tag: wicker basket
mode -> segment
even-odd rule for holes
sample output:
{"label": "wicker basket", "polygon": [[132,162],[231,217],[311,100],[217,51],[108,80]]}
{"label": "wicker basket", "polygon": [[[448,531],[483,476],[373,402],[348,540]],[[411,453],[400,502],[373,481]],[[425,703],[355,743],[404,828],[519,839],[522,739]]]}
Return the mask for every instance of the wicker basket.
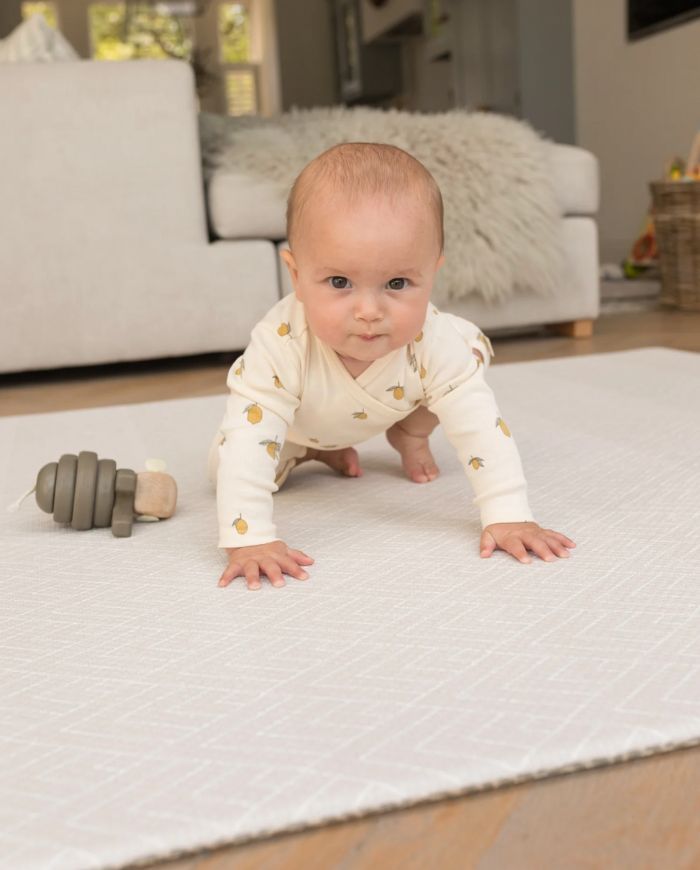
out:
{"label": "wicker basket", "polygon": [[700,181],[654,182],[650,184],[653,200],[653,214],[659,254],[662,287],[660,301],[664,304],[687,310],[700,310]]}

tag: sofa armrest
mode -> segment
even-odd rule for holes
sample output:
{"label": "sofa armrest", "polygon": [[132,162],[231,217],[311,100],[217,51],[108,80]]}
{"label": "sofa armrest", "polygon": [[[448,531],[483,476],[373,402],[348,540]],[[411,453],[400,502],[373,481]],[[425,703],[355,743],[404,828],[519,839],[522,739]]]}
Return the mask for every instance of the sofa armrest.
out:
{"label": "sofa armrest", "polygon": [[599,208],[599,171],[598,160],[591,152],[579,147],[555,143],[548,143],[549,157],[549,166],[554,187],[555,195],[563,216],[574,216],[595,215]]}

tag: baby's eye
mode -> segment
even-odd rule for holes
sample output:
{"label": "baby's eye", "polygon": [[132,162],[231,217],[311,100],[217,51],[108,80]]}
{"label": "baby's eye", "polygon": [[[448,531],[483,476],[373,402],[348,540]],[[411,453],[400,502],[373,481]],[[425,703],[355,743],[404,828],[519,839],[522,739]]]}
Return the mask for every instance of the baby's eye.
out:
{"label": "baby's eye", "polygon": [[392,290],[400,290],[405,289],[408,285],[408,280],[405,278],[393,278],[387,283],[387,287]]}
{"label": "baby's eye", "polygon": [[328,279],[331,286],[335,289],[346,289],[349,285],[348,279],[344,277],[340,276],[333,276]]}

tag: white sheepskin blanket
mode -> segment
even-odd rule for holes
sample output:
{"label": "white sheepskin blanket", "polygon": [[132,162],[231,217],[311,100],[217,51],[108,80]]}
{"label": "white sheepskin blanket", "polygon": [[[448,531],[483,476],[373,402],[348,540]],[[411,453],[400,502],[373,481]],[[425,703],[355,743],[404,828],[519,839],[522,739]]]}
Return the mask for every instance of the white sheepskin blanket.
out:
{"label": "white sheepskin blanket", "polygon": [[520,289],[550,295],[558,288],[564,266],[561,217],[548,172],[548,143],[523,122],[501,115],[454,110],[434,115],[368,108],[335,107],[294,110],[271,119],[258,118],[213,120],[213,116],[202,116],[200,127],[206,171],[241,169],[279,185],[281,197],[285,199],[295,177],[312,158],[335,143],[350,141],[388,142],[407,150],[428,168],[442,189],[445,211],[445,265],[439,272],[432,296],[437,305],[478,292],[489,302],[498,303]]}

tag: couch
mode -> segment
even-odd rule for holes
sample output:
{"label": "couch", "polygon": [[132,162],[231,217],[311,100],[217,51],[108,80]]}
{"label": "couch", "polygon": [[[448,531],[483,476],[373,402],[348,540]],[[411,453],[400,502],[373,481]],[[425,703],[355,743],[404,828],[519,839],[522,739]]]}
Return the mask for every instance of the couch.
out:
{"label": "couch", "polygon": [[[284,240],[267,228],[280,226],[279,203],[267,203],[269,222],[255,182],[220,171],[204,182],[201,168],[196,94],[190,66],[179,61],[138,61],[117,63],[74,61],[57,64],[0,63],[0,189],[3,195],[0,211],[0,373],[236,350],[246,347],[253,324],[291,287],[277,253]],[[566,284],[553,298],[522,293],[499,305],[489,305],[474,295],[448,308],[490,331],[547,323],[585,332],[599,310],[596,214],[598,203],[597,160],[583,149],[551,144],[551,169],[561,209],[568,265]]]}

